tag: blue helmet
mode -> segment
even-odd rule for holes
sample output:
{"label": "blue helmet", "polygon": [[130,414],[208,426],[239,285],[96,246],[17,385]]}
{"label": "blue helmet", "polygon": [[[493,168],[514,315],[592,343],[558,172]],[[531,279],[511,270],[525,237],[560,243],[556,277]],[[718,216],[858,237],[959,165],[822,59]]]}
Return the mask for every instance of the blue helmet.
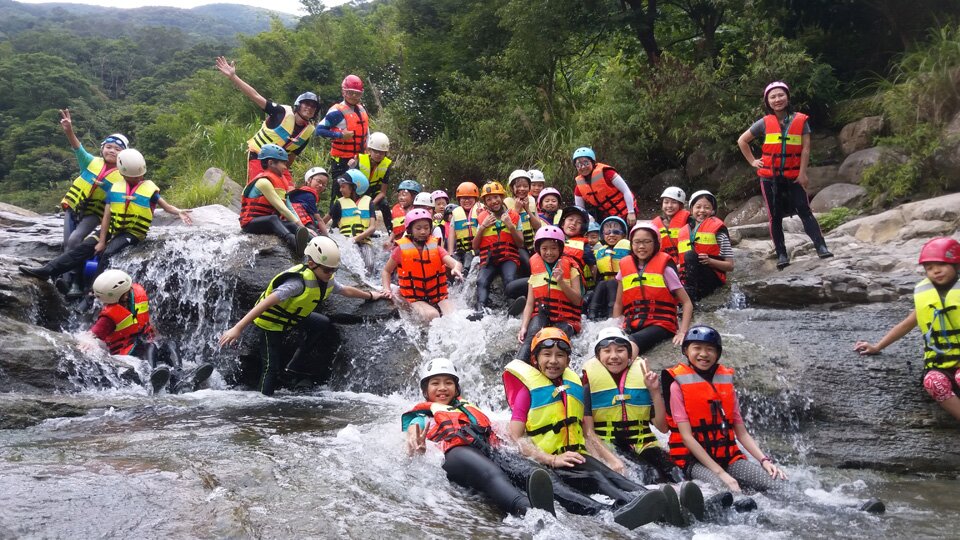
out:
{"label": "blue helmet", "polygon": [[617,216],[609,216],[601,221],[600,225],[601,231],[607,223],[615,223],[619,224],[624,232],[624,234],[628,231],[628,227],[626,221],[621,218]]}
{"label": "blue helmet", "polygon": [[722,352],[722,340],[718,331],[711,327],[706,325],[695,325],[688,330],[682,342],[682,351],[685,353],[688,344],[692,342],[702,342],[714,345],[717,349],[719,357]]}
{"label": "blue helmet", "polygon": [[288,160],[288,154],[286,150],[275,144],[270,143],[262,146],[258,154],[258,159],[263,160],[268,159],[272,159],[285,161]]}
{"label": "blue helmet", "polygon": [[354,185],[356,195],[361,196],[369,189],[369,180],[359,169],[350,169],[338,178],[338,183],[349,183]]}
{"label": "blue helmet", "polygon": [[592,161],[596,162],[596,156],[594,152],[591,148],[587,147],[580,147],[574,151],[572,159],[574,161],[581,157],[587,157]]}
{"label": "blue helmet", "polygon": [[316,94],[308,91],[303,93],[297,97],[294,103],[294,108],[298,107],[302,101],[314,101],[319,108],[319,100]]}
{"label": "blue helmet", "polygon": [[595,232],[600,233],[600,224],[595,221],[590,221],[590,222],[587,228],[587,233],[590,233]]}
{"label": "blue helmet", "polygon": [[415,194],[422,191],[421,185],[417,181],[408,179],[401,181],[397,187],[396,191],[405,190]]}

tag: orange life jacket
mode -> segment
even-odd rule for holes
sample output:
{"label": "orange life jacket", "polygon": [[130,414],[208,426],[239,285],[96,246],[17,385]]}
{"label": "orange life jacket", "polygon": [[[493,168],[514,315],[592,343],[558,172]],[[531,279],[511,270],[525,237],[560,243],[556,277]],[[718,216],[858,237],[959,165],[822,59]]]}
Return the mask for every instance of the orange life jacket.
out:
{"label": "orange life jacket", "polygon": [[255,188],[256,182],[261,178],[267,178],[274,188],[286,191],[290,191],[290,186],[287,180],[271,171],[265,170],[250,181],[244,189],[241,200],[240,225],[244,226],[256,217],[274,215],[279,215],[279,212],[272,206],[267,198]]}
{"label": "orange life jacket", "polygon": [[439,246],[435,237],[429,236],[421,250],[409,237],[405,236],[396,241],[401,251],[401,261],[397,268],[398,283],[401,295],[410,302],[423,301],[432,304],[436,304],[447,298],[447,284],[446,269],[440,255]]}
{"label": "orange life jacket", "polygon": [[666,269],[674,266],[670,257],[663,253],[658,252],[646,263],[642,270],[638,270],[633,255],[628,255],[620,260],[620,268],[623,289],[622,300],[625,328],[629,331],[637,331],[645,327],[653,325],[662,327],[671,333],[676,333],[678,329],[677,302],[666,285],[664,274]]}
{"label": "orange life jacket", "polygon": [[107,344],[111,354],[124,355],[129,354],[136,344],[136,338],[142,334],[150,335],[152,331],[149,319],[149,306],[147,294],[140,284],[134,282],[131,289],[132,294],[126,305],[118,303],[106,305],[99,315],[108,317],[115,325],[114,331],[104,339]]}
{"label": "orange life jacket", "polygon": [[476,440],[473,434],[463,428],[472,426],[472,431],[486,439],[482,441],[495,446],[498,442],[488,417],[472,403],[458,399],[449,405],[431,402],[423,402],[416,405],[413,409],[402,415],[402,425],[405,432],[411,421],[418,416],[428,416],[433,418],[434,422],[428,429],[426,433],[426,438],[436,443],[444,453],[455,447],[470,445]]}
{"label": "orange life jacket", "polygon": [[[291,204],[298,217],[303,225],[309,225],[313,223],[314,219],[312,215],[310,215],[304,207],[302,203],[292,202]],[[315,200],[315,204],[319,204],[319,194],[315,188],[308,186],[303,186],[290,193],[294,193],[300,191],[312,194]]]}
{"label": "orange life jacket", "polygon": [[634,210],[627,208],[626,201],[622,193],[609,181],[605,177],[604,173],[608,170],[615,170],[611,166],[597,162],[588,181],[583,175],[578,175],[575,179],[576,184],[575,193],[581,197],[586,204],[597,209],[602,217],[616,216],[626,219],[628,212]]}
{"label": "orange life jacket", "polygon": [[397,239],[403,236],[405,232],[405,220],[406,210],[402,208],[400,204],[398,203],[391,208],[391,223],[394,239]]}
{"label": "orange life jacket", "polygon": [[[552,279],[552,273],[548,270],[545,262],[539,254],[534,254],[529,261],[531,275],[529,279],[534,299],[534,317],[544,308],[551,323],[565,322],[571,325],[575,331],[579,333],[581,326],[582,298],[580,303],[573,303],[564,293],[557,282]],[[555,264],[561,265],[563,274],[562,279],[569,281],[572,273],[571,262],[565,257],[561,257]]]}
{"label": "orange life jacket", "polygon": [[[714,258],[720,259],[721,248],[717,240],[717,232],[726,231],[726,227],[723,221],[712,215],[697,227],[695,236],[691,239],[691,228],[688,226],[681,229],[678,239],[678,271],[681,281],[685,283],[686,278],[685,269],[685,254],[692,249],[698,254],[706,254]],[[726,273],[715,268],[711,268],[722,283],[726,283]]]}
{"label": "orange life jacket", "polygon": [[[694,437],[715,462],[725,469],[732,463],[745,458],[737,446],[733,420],[735,402],[733,380],[734,370],[721,365],[718,366],[711,383],[704,379],[686,364],[679,364],[674,367],[666,370],[678,384],[683,395],[684,405]],[[695,458],[684,444],[678,428],[671,413],[666,418],[670,431],[668,442],[671,458],[682,470],[690,462],[697,462]],[[672,381],[666,381],[662,384],[670,385]]]}
{"label": "orange life jacket", "polygon": [[[481,267],[490,264],[499,264],[505,261],[512,261],[519,266],[519,252],[518,247],[514,242],[514,238],[506,224],[498,219],[494,224],[482,231],[479,252],[481,259]],[[519,223],[519,216],[514,211],[510,210],[507,218],[517,224]],[[490,213],[487,209],[478,214],[478,223],[482,223]]]}
{"label": "orange life jacket", "polygon": [[670,220],[669,225],[665,226],[660,216],[655,216],[651,222],[660,230],[660,251],[665,253],[671,257],[675,264],[680,265],[678,249],[679,245],[679,237],[680,231],[689,225],[691,214],[686,209],[680,209]]}
{"label": "orange life jacket", "polygon": [[779,176],[789,179],[796,179],[799,175],[801,160],[803,128],[808,118],[806,114],[796,113],[790,120],[785,138],[781,130],[780,123],[775,114],[769,114],[764,117],[765,129],[765,136],[762,146],[762,165],[757,171],[758,175],[765,178],[771,178]]}
{"label": "orange life jacket", "polygon": [[369,126],[368,116],[364,107],[358,104],[355,108],[344,102],[340,102],[334,106],[344,117],[346,124],[346,130],[353,131],[354,135],[350,140],[336,138],[331,140],[331,155],[340,158],[352,158],[366,151]]}

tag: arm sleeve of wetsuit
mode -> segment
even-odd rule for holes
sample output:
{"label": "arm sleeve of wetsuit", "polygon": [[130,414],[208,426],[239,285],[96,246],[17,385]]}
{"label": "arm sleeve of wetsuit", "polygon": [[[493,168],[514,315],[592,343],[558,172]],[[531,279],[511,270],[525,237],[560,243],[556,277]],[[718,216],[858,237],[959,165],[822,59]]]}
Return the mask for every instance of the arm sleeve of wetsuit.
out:
{"label": "arm sleeve of wetsuit", "polygon": [[331,107],[323,118],[316,127],[315,134],[330,139],[338,139],[343,137],[339,129],[339,125],[345,120],[343,115],[336,107]]}
{"label": "arm sleeve of wetsuit", "polygon": [[107,336],[114,332],[115,328],[115,324],[108,316],[100,316],[90,330],[98,339],[105,341]]}
{"label": "arm sleeve of wetsuit", "polygon": [[94,158],[94,156],[87,151],[81,144],[78,148],[74,150],[77,161],[79,166],[81,170],[86,169],[87,167]]}
{"label": "arm sleeve of wetsuit", "polygon": [[734,409],[732,413],[733,421],[734,424],[744,424],[742,417],[738,396],[735,389],[734,392]]}
{"label": "arm sleeve of wetsuit", "polygon": [[585,265],[590,266],[596,265],[596,259],[595,252],[589,246],[585,246],[584,252],[583,256]]}
{"label": "arm sleeve of wetsuit", "polygon": [[757,139],[762,139],[765,135],[765,122],[763,118],[761,118],[751,125],[749,129],[750,133]]}
{"label": "arm sleeve of wetsuit", "polygon": [[574,196],[574,205],[584,208],[586,207],[584,199],[580,196],[576,194]]}
{"label": "arm sleeve of wetsuit", "polygon": [[280,301],[286,300],[298,296],[303,293],[305,289],[305,285],[301,277],[300,279],[289,279],[274,289],[272,293],[278,297]]}
{"label": "arm sleeve of wetsuit", "polygon": [[263,110],[267,115],[266,124],[268,128],[275,128],[281,123],[286,113],[283,106],[267,99]]}
{"label": "arm sleeve of wetsuit", "polygon": [[331,294],[342,294],[343,287],[336,279],[332,279],[328,282],[328,286],[332,287]]}
{"label": "arm sleeve of wetsuit", "polygon": [[733,254],[732,247],[728,234],[721,231],[716,234],[717,241],[720,247],[720,256],[724,258],[724,260],[729,260],[733,258]]}
{"label": "arm sleeve of wetsuit", "polygon": [[264,196],[268,201],[278,212],[282,216],[292,223],[300,223],[300,220],[287,204],[285,200],[281,199],[269,179],[264,177],[257,180],[255,186]]}
{"label": "arm sleeve of wetsuit", "polygon": [[589,383],[587,380],[585,373],[583,376],[583,416],[592,416],[592,402],[589,387]]}
{"label": "arm sleeve of wetsuit", "polygon": [[624,197],[626,206],[629,214],[635,207],[633,194],[626,182],[616,171],[607,171],[614,175],[609,180],[613,186],[619,190]]}
{"label": "arm sleeve of wetsuit", "polygon": [[670,390],[670,411],[675,422],[689,422],[689,417],[685,409],[685,405],[682,392],[678,383],[674,381],[671,383]]}

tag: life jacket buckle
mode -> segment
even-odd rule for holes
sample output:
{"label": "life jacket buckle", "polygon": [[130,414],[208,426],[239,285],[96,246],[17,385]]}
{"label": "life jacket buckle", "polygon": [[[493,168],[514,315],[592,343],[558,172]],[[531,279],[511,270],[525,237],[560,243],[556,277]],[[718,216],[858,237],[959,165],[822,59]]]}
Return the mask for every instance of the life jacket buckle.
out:
{"label": "life jacket buckle", "polygon": [[564,392],[566,392],[569,388],[567,384],[563,384],[556,387],[552,394],[552,397],[556,397],[559,393]]}

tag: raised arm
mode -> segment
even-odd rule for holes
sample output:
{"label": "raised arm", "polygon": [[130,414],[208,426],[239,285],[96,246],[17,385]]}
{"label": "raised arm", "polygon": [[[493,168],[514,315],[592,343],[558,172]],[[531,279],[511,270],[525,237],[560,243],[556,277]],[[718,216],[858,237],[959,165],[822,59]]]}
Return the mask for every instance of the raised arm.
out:
{"label": "raised arm", "polygon": [[262,111],[266,105],[266,99],[257,92],[254,88],[237,76],[236,71],[235,62],[229,62],[225,57],[221,56],[216,59],[217,69],[222,73],[249,99]]}

